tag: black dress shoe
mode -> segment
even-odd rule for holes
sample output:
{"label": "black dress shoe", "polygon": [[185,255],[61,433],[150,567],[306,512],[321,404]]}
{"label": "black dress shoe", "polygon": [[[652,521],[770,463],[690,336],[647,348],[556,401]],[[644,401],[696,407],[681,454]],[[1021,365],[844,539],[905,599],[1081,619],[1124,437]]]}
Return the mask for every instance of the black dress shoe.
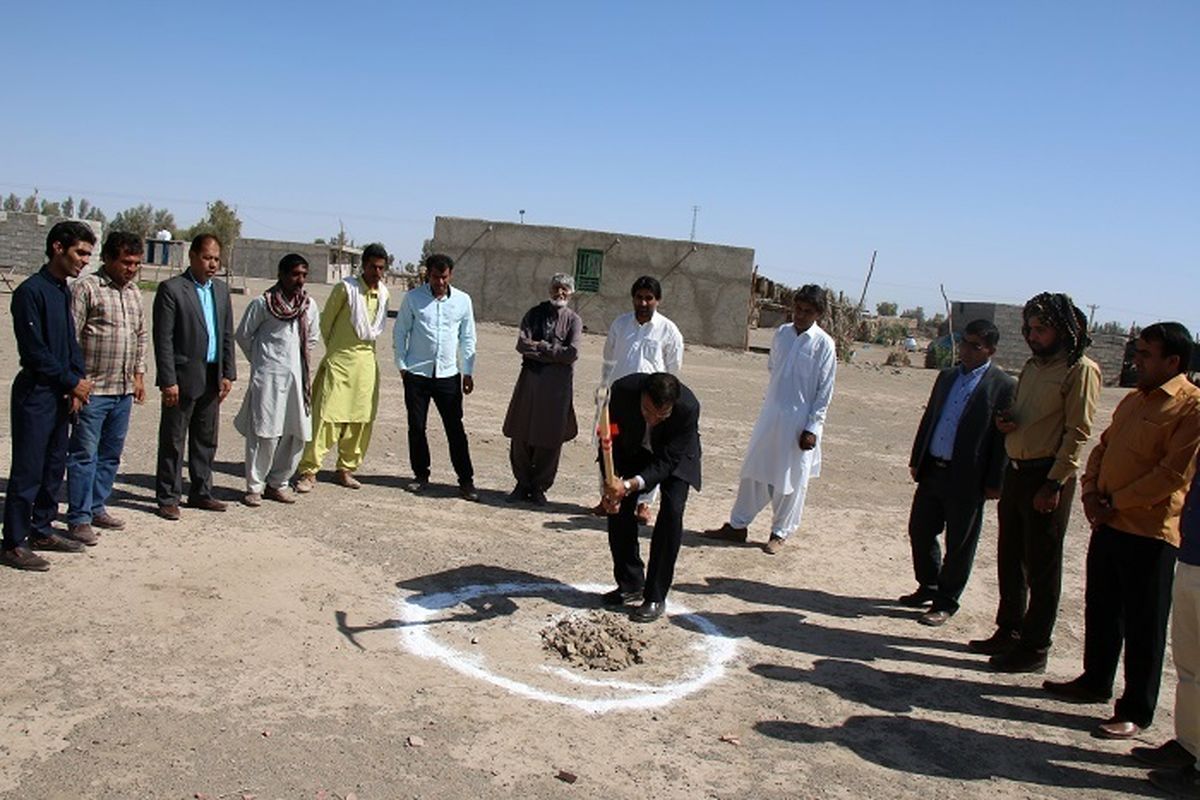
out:
{"label": "black dress shoe", "polygon": [[505,503],[515,504],[529,499],[530,493],[529,489],[518,483],[511,492],[505,498]]}
{"label": "black dress shoe", "polygon": [[968,642],[968,648],[974,652],[986,655],[995,655],[1007,652],[1015,647],[1019,642],[1019,635],[1015,632],[1002,629],[998,629],[990,638],[973,640]]}
{"label": "black dress shoe", "polygon": [[642,590],[624,591],[618,588],[603,594],[601,597],[603,604],[607,606],[619,606],[636,603],[641,603],[643,599]]}
{"label": "black dress shoe", "polygon": [[1131,748],[1130,755],[1135,759],[1149,766],[1164,769],[1194,769],[1196,758],[1174,738],[1156,748],[1145,747],[1141,746]]}
{"label": "black dress shoe", "polygon": [[1037,673],[1044,672],[1047,661],[1047,653],[1018,646],[1008,651],[994,655],[989,660],[989,666],[993,671],[1008,673]]}
{"label": "black dress shoe", "polygon": [[904,595],[898,598],[897,602],[902,605],[913,608],[919,608],[932,603],[936,597],[935,592],[926,588],[922,587],[913,593]]}
{"label": "black dress shoe", "polygon": [[428,477],[414,477],[414,479],[407,483],[405,488],[408,491],[415,494],[421,494],[428,488],[429,482]]}
{"label": "black dress shoe", "polygon": [[665,610],[665,602],[661,601],[644,601],[640,606],[632,611],[630,615],[631,620],[638,623],[649,623],[657,620],[662,616]]}
{"label": "black dress shoe", "polygon": [[545,507],[548,503],[548,499],[543,491],[534,489],[529,493],[529,498],[533,505],[540,507]]}
{"label": "black dress shoe", "polygon": [[934,608],[924,613],[917,619],[920,624],[932,627],[939,627],[947,623],[953,614],[953,612],[947,609],[940,609]]}
{"label": "black dress shoe", "polygon": [[1111,693],[1104,693],[1086,685],[1082,676],[1069,681],[1055,681],[1047,680],[1043,682],[1043,689],[1058,699],[1069,702],[1082,704],[1105,703],[1111,699]]}
{"label": "black dress shoe", "polygon": [[459,494],[462,499],[472,502],[477,502],[480,498],[479,494],[472,482],[465,484],[460,484],[459,489]]}

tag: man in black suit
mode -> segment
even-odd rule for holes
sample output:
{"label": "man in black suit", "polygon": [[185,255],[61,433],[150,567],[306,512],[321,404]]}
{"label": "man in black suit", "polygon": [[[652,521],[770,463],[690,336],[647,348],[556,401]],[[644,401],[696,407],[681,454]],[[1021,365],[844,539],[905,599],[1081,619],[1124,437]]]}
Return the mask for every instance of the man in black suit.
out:
{"label": "man in black suit", "polygon": [[[958,602],[969,577],[981,528],[985,499],[998,499],[1007,459],[1003,437],[994,424],[995,415],[1011,406],[1017,382],[990,361],[1000,337],[996,326],[987,320],[975,320],[967,325],[962,338],[959,365],[940,371],[916,434],[910,460],[910,474],[918,484],[910,511],[909,532],[917,590],[900,598],[899,603],[913,607],[933,606],[918,619],[924,625],[941,626],[958,610]],[[944,530],[946,542],[944,558],[937,538]]]}
{"label": "man in black suit", "polygon": [[212,511],[225,511],[226,504],[212,497],[212,466],[218,442],[219,404],[229,393],[236,376],[232,309],[228,285],[214,277],[220,266],[221,241],[213,234],[201,234],[190,243],[188,271],[159,284],[153,306],[153,335],[156,365],[156,382],[162,392],[162,412],[160,417],[156,486],[159,515],[168,520],[178,520],[182,485],[182,452],[189,436],[188,465],[191,482],[188,494],[189,506]]}
{"label": "man in black suit", "polygon": [[[616,427],[612,450],[617,479],[606,488],[604,503],[608,512],[608,535],[617,588],[602,597],[607,606],[642,602],[630,615],[635,622],[651,622],[662,616],[682,537],[682,519],[690,487],[701,488],[701,451],[698,427],[700,405],[694,394],[671,373],[634,374],[619,379],[611,386],[609,402],[610,420]],[[635,516],[638,494],[659,486],[662,500],[653,529],[648,566],[645,570],[639,553],[638,524]]]}

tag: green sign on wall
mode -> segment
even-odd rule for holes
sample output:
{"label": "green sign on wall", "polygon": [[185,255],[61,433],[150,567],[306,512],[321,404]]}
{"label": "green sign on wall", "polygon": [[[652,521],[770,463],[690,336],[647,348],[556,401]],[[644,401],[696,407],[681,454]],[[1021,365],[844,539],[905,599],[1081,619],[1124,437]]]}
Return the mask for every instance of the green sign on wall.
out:
{"label": "green sign on wall", "polygon": [[578,249],[577,254],[575,272],[575,283],[577,292],[590,292],[594,293],[599,291],[602,271],[603,251],[586,249]]}

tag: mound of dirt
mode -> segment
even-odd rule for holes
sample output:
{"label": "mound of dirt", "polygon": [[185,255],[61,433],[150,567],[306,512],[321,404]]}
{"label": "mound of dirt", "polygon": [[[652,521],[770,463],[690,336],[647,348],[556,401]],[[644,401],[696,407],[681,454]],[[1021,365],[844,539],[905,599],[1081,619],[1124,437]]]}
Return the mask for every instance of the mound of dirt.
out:
{"label": "mound of dirt", "polygon": [[624,617],[596,610],[573,612],[557,618],[540,632],[546,649],[557,653],[573,665],[607,671],[619,671],[644,662],[643,654],[647,647],[647,641],[639,637],[628,620]]}

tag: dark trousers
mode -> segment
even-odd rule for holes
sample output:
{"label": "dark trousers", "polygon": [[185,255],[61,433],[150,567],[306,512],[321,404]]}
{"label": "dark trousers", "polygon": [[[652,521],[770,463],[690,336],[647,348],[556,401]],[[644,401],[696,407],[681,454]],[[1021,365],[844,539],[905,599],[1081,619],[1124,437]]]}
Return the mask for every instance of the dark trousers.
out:
{"label": "dark trousers", "polygon": [[407,372],[403,378],[405,402],[407,414],[409,458],[415,477],[419,480],[428,480],[431,468],[431,458],[426,432],[429,405],[431,398],[442,420],[448,442],[451,461],[460,485],[473,484],[473,466],[470,458],[468,441],[463,424],[463,404],[462,379],[460,375],[438,378],[430,378]]}
{"label": "dark trousers", "polygon": [[1035,494],[1045,483],[1052,464],[1048,462],[1044,467],[1019,469],[1009,464],[997,510],[999,527],[997,561],[1000,599],[996,619],[997,628],[1017,632],[1025,649],[1044,652],[1050,648],[1061,592],[1063,543],[1075,491],[1074,476],[1063,485],[1058,506],[1052,513],[1044,514],[1034,510],[1032,502]]}
{"label": "dark trousers", "polygon": [[47,536],[58,511],[57,496],[64,479],[69,427],[69,401],[53,388],[38,384],[23,370],[16,376],[12,387],[10,413],[12,444],[12,456],[6,493],[3,523],[3,549],[26,547],[31,532]]}
{"label": "dark trousers", "polygon": [[561,454],[562,446],[552,447],[536,447],[525,442],[513,439],[510,444],[510,465],[518,485],[530,489],[545,492],[551,487],[556,477]]}
{"label": "dark trousers", "polygon": [[1093,532],[1088,549],[1085,606],[1084,684],[1105,695],[1111,692],[1121,651],[1124,645],[1124,694],[1116,701],[1115,714],[1144,728],[1151,724],[1158,699],[1166,642],[1166,632],[1171,603],[1177,548],[1162,540],[1134,535],[1103,526]]}
{"label": "dark trousers", "polygon": [[[952,480],[952,468],[932,465],[922,469],[910,512],[909,531],[915,577],[921,588],[934,593],[933,609],[955,612],[970,575],[982,525],[984,500],[980,494],[963,494]],[[944,557],[937,537],[944,531],[946,544]]]}
{"label": "dark trousers", "polygon": [[639,551],[638,526],[635,516],[639,493],[630,493],[622,502],[618,513],[608,516],[608,538],[614,566],[614,578],[621,591],[643,590],[644,600],[660,602],[665,600],[673,579],[675,565],[681,543],[683,514],[690,487],[685,481],[670,476],[660,484],[661,503],[652,534],[648,566],[645,570]]}
{"label": "dark trousers", "polygon": [[187,445],[187,460],[190,482],[188,495],[191,502],[212,496],[212,468],[218,444],[219,414],[219,381],[216,365],[209,365],[206,392],[199,397],[189,398],[181,396],[175,406],[161,408],[158,443],[156,486],[156,498],[159,506],[174,506],[180,503],[182,491],[182,464],[185,441]]}

